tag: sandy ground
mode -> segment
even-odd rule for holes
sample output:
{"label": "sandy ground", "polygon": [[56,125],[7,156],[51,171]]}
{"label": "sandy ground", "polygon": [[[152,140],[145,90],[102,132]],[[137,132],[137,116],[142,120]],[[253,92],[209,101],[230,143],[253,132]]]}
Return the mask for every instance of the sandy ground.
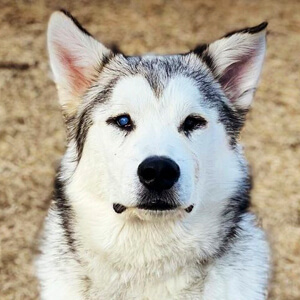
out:
{"label": "sandy ground", "polygon": [[[268,53],[260,87],[242,137],[254,174],[253,210],[258,214],[272,244],[274,265],[269,299],[300,300],[300,82],[299,78],[300,52],[300,0],[278,1],[271,0],[261,1],[231,0],[213,1],[157,1],[139,1],[65,1],[64,7],[71,11],[93,34],[107,44],[117,42],[127,54],[149,52],[170,53],[187,51],[198,43],[210,41],[234,29],[256,25],[265,20],[269,20]],[[50,80],[45,41],[46,23],[51,12],[62,5],[60,1],[12,1],[0,0],[0,201],[0,240],[1,244],[0,277],[0,296],[1,300],[38,299],[37,286],[32,265],[33,256],[38,234],[49,203],[55,169],[65,147],[65,134],[54,85]]]}

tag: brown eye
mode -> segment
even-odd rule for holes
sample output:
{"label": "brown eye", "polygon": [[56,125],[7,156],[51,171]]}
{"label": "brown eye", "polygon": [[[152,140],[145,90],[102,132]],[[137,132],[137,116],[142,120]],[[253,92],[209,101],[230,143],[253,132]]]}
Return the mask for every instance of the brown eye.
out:
{"label": "brown eye", "polygon": [[207,122],[205,119],[200,116],[188,116],[185,120],[182,125],[182,130],[186,133],[184,134],[189,134],[191,131],[202,128],[206,126]]}

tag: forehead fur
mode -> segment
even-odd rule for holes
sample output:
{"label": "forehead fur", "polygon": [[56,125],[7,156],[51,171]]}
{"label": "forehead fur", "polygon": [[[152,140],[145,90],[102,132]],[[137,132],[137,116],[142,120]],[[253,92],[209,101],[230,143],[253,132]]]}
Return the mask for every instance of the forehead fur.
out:
{"label": "forehead fur", "polygon": [[159,97],[163,92],[170,79],[179,75],[195,79],[199,83],[199,87],[203,85],[204,89],[207,83],[212,83],[213,78],[210,72],[204,63],[194,54],[189,54],[185,55],[154,56],[138,56],[126,57],[122,55],[117,55],[109,60],[102,70],[102,77],[100,74],[100,80],[106,77],[113,77],[118,78],[130,75],[139,75],[145,77],[156,96]]}
{"label": "forehead fur", "polygon": [[113,114],[128,113],[135,118],[137,117],[143,119],[148,114],[152,115],[156,112],[160,112],[165,117],[169,115],[181,119],[187,117],[188,114],[193,113],[203,113],[207,111],[203,96],[200,91],[194,79],[192,78],[181,75],[175,75],[162,82],[165,86],[161,93],[157,94],[151,87],[147,79],[138,73],[137,75],[127,76],[120,79],[115,86],[111,95],[108,106],[109,114]]}
{"label": "forehead fur", "polygon": [[[126,57],[119,54],[113,56],[107,60],[105,65],[101,68],[98,80],[95,83],[87,92],[82,105],[82,109],[91,108],[98,104],[108,102],[111,98],[113,92],[118,89],[120,82],[123,82],[122,89],[124,93],[131,89],[135,91],[130,91],[131,95],[139,93],[143,96],[148,89],[151,89],[152,93],[156,99],[164,99],[162,97],[170,83],[176,79],[177,88],[176,92],[181,94],[186,93],[192,93],[192,85],[195,93],[195,88],[201,96],[202,101],[206,106],[221,109],[225,105],[233,109],[224,94],[219,84],[215,79],[212,73],[198,56],[193,53],[182,55],[158,56],[141,56]],[[131,83],[127,80],[134,77],[137,79],[135,87],[125,86]],[[186,98],[186,102],[190,101]]]}
{"label": "forehead fur", "polygon": [[[232,144],[235,144],[235,139],[243,123],[243,114],[232,107],[227,100],[219,84],[214,78],[211,72],[198,56],[192,53],[182,55],[160,56],[136,56],[128,57],[118,54],[109,57],[99,72],[99,77],[86,93],[81,106],[76,117],[74,118],[73,133],[77,142],[78,153],[79,159],[82,152],[85,139],[89,128],[92,124],[92,112],[96,106],[109,102],[117,84],[123,79],[128,77],[137,76],[143,81],[148,83],[148,85],[156,99],[161,99],[170,81],[176,78],[186,78],[193,82],[201,95],[202,103],[211,108],[215,108],[219,114],[219,121],[223,123],[225,128],[232,140]],[[135,92],[139,92],[139,87],[135,86]]]}

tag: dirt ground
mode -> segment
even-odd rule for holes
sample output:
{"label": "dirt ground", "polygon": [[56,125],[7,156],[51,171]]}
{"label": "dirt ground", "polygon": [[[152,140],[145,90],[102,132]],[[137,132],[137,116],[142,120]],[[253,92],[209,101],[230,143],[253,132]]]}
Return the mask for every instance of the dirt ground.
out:
{"label": "dirt ground", "polygon": [[[221,0],[217,1],[198,0],[190,1],[155,1],[64,1],[63,6],[74,14],[90,32],[107,44],[117,42],[125,53],[132,54],[147,52],[170,53],[187,51],[198,43],[211,41],[229,31],[247,26],[254,26],[265,20],[269,21],[268,52],[260,86],[242,138],[252,169],[255,184],[252,209],[257,213],[272,245],[274,266],[269,300],[300,300],[300,87],[300,0],[274,1]],[[32,260],[37,239],[48,205],[52,188],[54,172],[65,146],[65,133],[54,84],[51,82],[45,42],[46,23],[52,11],[61,7],[63,1],[18,1],[0,0],[0,195],[0,300],[37,299],[38,295]]]}

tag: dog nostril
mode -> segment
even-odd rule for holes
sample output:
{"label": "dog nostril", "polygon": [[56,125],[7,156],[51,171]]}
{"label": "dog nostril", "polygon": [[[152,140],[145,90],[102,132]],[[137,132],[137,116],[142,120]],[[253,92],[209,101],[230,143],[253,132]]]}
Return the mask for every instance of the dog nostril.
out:
{"label": "dog nostril", "polygon": [[155,169],[151,168],[147,168],[143,170],[143,175],[142,175],[145,181],[150,181],[155,180],[156,176],[156,172]]}
{"label": "dog nostril", "polygon": [[176,180],[178,179],[179,171],[178,173],[179,169],[180,168],[165,168],[161,170],[161,177],[166,180]]}

